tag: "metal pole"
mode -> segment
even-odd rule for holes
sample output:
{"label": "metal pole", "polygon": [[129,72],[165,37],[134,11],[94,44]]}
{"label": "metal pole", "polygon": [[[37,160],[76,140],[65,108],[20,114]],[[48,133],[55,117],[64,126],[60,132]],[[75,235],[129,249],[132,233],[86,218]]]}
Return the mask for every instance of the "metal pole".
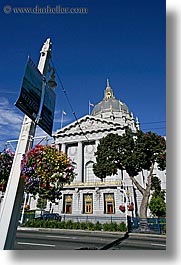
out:
{"label": "metal pole", "polygon": [[[36,125],[29,117],[25,115],[18,142],[10,174],[9,179],[6,190],[0,215],[0,249],[13,249],[20,212],[21,203],[22,203],[24,189],[23,184],[23,179],[20,179],[20,167],[23,154],[32,147],[34,135],[35,135]],[[49,70],[49,61],[51,54],[51,40],[48,38],[44,44],[40,53],[41,54],[38,66],[39,71],[45,76]]]}
{"label": "metal pole", "polygon": [[125,204],[126,204],[125,210],[126,218],[126,224],[128,227],[128,218],[127,220],[128,216],[128,207],[127,209],[128,203],[128,198],[126,193],[124,189],[124,195],[125,193],[126,200]]}
{"label": "metal pole", "polygon": [[20,223],[21,225],[23,222],[24,216],[25,208],[27,197],[28,194],[26,193],[24,193],[24,202],[21,216]]}
{"label": "metal pole", "polygon": [[90,116],[90,99],[89,102],[89,113],[88,113]]}
{"label": "metal pole", "polygon": [[124,202],[125,206],[125,212],[126,222],[126,226],[128,226],[128,219],[127,221],[128,211],[127,207],[128,203],[128,198],[125,190],[124,189],[120,189],[123,193],[126,199],[125,204]]}

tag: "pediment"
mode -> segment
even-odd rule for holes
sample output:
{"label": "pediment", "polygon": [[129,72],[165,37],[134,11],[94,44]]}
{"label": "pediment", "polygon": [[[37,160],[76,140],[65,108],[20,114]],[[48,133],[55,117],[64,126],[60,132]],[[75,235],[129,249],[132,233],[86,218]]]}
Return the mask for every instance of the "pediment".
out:
{"label": "pediment", "polygon": [[108,131],[114,129],[114,130],[123,129],[123,126],[119,123],[112,121],[100,118],[96,118],[96,117],[89,115],[87,115],[61,129],[56,131],[53,136],[56,137],[59,135],[64,136],[78,135],[97,132],[101,132]]}

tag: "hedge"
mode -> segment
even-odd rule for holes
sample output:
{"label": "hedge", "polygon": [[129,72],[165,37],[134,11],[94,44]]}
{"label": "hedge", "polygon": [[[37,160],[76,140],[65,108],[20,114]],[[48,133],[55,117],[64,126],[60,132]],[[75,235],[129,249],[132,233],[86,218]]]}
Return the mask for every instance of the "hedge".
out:
{"label": "hedge", "polygon": [[68,229],[84,230],[95,231],[108,231],[117,232],[115,231],[123,232],[127,231],[126,223],[122,222],[119,224],[118,224],[115,222],[110,223],[106,223],[102,224],[98,222],[94,223],[90,222],[72,222],[71,220],[67,221],[46,220],[38,220],[32,219],[26,221],[23,226],[26,227],[46,228]]}

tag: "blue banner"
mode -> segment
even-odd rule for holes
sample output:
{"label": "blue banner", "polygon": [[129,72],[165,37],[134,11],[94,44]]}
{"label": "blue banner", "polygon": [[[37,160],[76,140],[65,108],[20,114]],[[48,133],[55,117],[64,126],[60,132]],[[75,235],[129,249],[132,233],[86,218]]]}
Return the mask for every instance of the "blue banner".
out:
{"label": "blue banner", "polygon": [[39,111],[42,93],[43,77],[43,76],[29,56],[23,80],[22,86],[19,97],[15,104],[15,106],[16,106],[34,121],[36,120]]}
{"label": "blue banner", "polygon": [[52,136],[52,132],[54,116],[55,106],[56,99],[56,95],[53,89],[47,85],[45,86],[44,97],[43,104],[41,112],[40,117],[38,124],[43,130],[51,136]]}

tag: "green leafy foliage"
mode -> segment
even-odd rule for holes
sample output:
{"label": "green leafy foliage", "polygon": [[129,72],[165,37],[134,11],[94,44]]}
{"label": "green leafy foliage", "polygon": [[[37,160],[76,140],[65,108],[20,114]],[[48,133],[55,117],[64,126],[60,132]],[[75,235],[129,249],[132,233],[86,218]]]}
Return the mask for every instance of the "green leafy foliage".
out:
{"label": "green leafy foliage", "polygon": [[37,208],[44,209],[46,208],[47,204],[47,199],[45,198],[39,197],[37,201]]}
{"label": "green leafy foliage", "polygon": [[152,188],[154,191],[154,192],[151,199],[149,204],[149,208],[151,212],[153,215],[158,217],[165,216],[166,214],[166,207],[165,196],[165,192],[161,190],[161,181],[157,178],[159,177],[156,176],[152,177]]}
{"label": "green leafy foliage", "polygon": [[93,167],[95,175],[101,179],[105,178],[108,175],[116,174],[117,172],[117,167],[119,156],[118,158],[119,148],[119,139],[116,134],[110,134],[100,140],[100,144],[98,146],[96,154],[96,163]]}
{"label": "green leafy foliage", "polygon": [[72,222],[71,220],[64,222],[66,221],[47,220],[40,220],[30,219],[32,220],[27,220],[24,225],[26,227],[35,227],[50,228],[69,229],[76,229],[94,231],[108,231],[117,232],[115,231],[123,232],[127,231],[126,223],[122,222],[119,224],[118,224],[115,222],[110,223],[106,223],[102,224],[98,222],[94,223],[90,222]]}
{"label": "green leafy foliage", "polygon": [[138,131],[136,141],[136,146],[135,150],[137,154],[140,153],[142,159],[140,161],[140,165],[142,169],[150,170],[149,169],[151,165],[152,164],[157,163],[160,170],[164,170],[166,166],[166,142],[164,138],[165,137],[160,136],[155,133],[151,132],[143,133],[142,131]]}
{"label": "green leafy foliage", "polygon": [[97,148],[96,157],[96,162],[93,167],[94,172],[96,176],[102,179],[108,176],[117,174],[117,169],[125,169],[130,176],[135,176],[144,169],[149,170],[152,164],[157,162],[160,169],[165,169],[166,163],[166,143],[164,138],[152,132],[144,133],[141,131],[136,132],[138,133],[133,133],[130,129],[126,129],[125,133],[121,136],[117,134],[109,134],[105,137],[101,139],[99,144]]}
{"label": "green leafy foliage", "polygon": [[166,212],[166,204],[164,198],[163,199],[164,195],[163,192],[159,194],[154,193],[151,199],[149,204],[149,208],[151,212],[153,215],[158,217],[165,216]]}
{"label": "green leafy foliage", "polygon": [[152,180],[150,181],[152,181],[151,185],[151,189],[155,191],[156,192],[160,192],[161,190],[161,183],[160,179],[156,176],[152,176]]}
{"label": "green leafy foliage", "polygon": [[[155,133],[151,132],[144,133],[140,130],[135,133],[127,128],[123,135],[113,134],[112,133],[101,139],[99,144],[97,148],[96,157],[96,163],[94,163],[93,168],[94,173],[98,178],[103,179],[107,176],[111,176],[116,174],[119,169],[126,171],[134,184],[141,193],[143,195],[142,200],[140,207],[140,217],[145,218],[147,217],[147,210],[149,199],[151,187],[151,180],[153,173],[154,166],[157,164],[159,170],[164,170],[166,166],[166,142],[164,137],[160,136]],[[148,170],[147,184],[146,188],[141,186],[139,182],[136,180],[136,176],[143,170]]]}
{"label": "green leafy foliage", "polygon": [[100,230],[102,229],[102,225],[98,220],[94,225],[95,230],[101,231]]}

